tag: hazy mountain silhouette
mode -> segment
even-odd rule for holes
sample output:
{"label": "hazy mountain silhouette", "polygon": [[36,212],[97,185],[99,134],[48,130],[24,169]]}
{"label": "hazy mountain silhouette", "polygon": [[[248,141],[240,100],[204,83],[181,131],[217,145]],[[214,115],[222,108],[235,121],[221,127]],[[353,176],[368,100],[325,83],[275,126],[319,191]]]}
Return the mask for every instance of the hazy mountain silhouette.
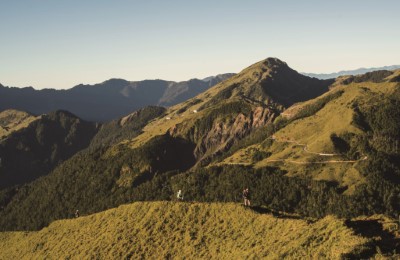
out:
{"label": "hazy mountain silhouette", "polygon": [[37,90],[31,87],[22,88],[6,87],[0,84],[0,111],[8,109],[14,109],[26,111],[35,114],[42,114],[57,110],[66,110],[86,120],[95,121],[108,121],[123,116],[143,107],[150,105],[170,106],[181,102],[193,97],[234,74],[224,74],[213,77],[210,77],[203,80],[193,79],[188,81],[178,82],[159,80],[148,80],[132,82],[121,79],[111,79],[99,84],[91,85],[78,85],[70,89],[64,90],[47,89]]}
{"label": "hazy mountain silhouette", "polygon": [[349,75],[357,75],[364,74],[368,72],[376,71],[381,70],[391,70],[400,69],[400,65],[394,65],[390,66],[379,67],[369,68],[361,68],[353,70],[345,70],[333,73],[322,74],[314,73],[301,73],[304,75],[321,79],[329,79],[336,78],[340,76]]}

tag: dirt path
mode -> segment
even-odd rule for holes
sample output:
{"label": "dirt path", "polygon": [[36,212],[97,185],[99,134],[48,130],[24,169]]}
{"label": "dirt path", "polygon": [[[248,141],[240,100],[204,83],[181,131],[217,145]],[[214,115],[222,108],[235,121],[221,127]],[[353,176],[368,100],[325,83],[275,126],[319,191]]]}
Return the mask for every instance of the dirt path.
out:
{"label": "dirt path", "polygon": [[298,142],[294,140],[278,140],[275,136],[271,136],[273,137],[269,138],[277,142],[282,143],[293,143],[299,146],[303,146],[303,151],[310,154],[313,154],[321,156],[339,156],[342,154],[325,153],[312,152],[308,150],[307,144],[303,144]]}
{"label": "dirt path", "polygon": [[298,161],[297,161],[286,159],[266,160],[265,162],[285,162],[297,164],[319,164],[336,163],[354,163],[360,161],[366,160],[367,158],[367,156],[357,160],[332,160],[317,162]]}
{"label": "dirt path", "polygon": [[[300,161],[296,161],[288,159],[284,159],[266,160],[263,162],[285,162],[297,164],[317,164],[338,163],[355,163],[361,161],[367,160],[369,158],[365,156],[357,160],[332,160],[317,162]],[[299,146],[303,146],[303,151],[307,153],[316,155],[321,156],[331,157],[334,156],[339,156],[342,154],[322,153],[312,152],[307,149],[307,144],[303,144],[298,142],[294,140],[279,140],[274,136],[268,138],[280,143],[293,143]]]}

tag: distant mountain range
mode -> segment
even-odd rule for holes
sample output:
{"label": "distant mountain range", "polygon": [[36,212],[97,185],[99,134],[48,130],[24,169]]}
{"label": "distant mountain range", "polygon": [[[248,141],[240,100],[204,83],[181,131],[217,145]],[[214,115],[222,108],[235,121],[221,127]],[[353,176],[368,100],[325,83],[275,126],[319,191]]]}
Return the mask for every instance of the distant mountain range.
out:
{"label": "distant mountain range", "polygon": [[333,73],[324,74],[310,73],[302,73],[302,74],[310,77],[314,77],[320,79],[329,79],[336,78],[340,76],[349,75],[358,75],[370,72],[381,70],[393,70],[400,69],[400,65],[394,65],[390,66],[379,67],[369,68],[361,68],[353,70],[346,70]]}
{"label": "distant mountain range", "polygon": [[149,105],[170,106],[184,101],[191,98],[235,74],[228,73],[201,79],[192,79],[188,81],[177,82],[161,80],[127,81],[122,79],[111,79],[99,84],[91,85],[78,85],[70,89],[64,90],[47,89],[37,90],[31,87],[22,88],[10,87],[6,87],[0,84],[0,111],[11,109],[26,111],[33,114],[43,114],[58,110],[65,110],[69,111],[83,119],[91,121],[107,121],[124,116],[134,111]]}
{"label": "distant mountain range", "polygon": [[[39,115],[58,110],[66,110],[85,120],[91,121],[106,122],[119,118],[132,112],[147,106],[152,105],[169,107],[187,100],[203,92],[217,84],[235,75],[234,73],[228,73],[199,79],[193,79],[186,81],[179,82],[160,80],[129,81],[122,79],[111,79],[98,84],[90,85],[86,85],[80,84],[70,89],[62,90],[49,89],[37,90],[32,87],[19,88],[15,87],[7,87],[0,84],[0,112],[9,109],[15,109],[28,112],[35,115]],[[342,71],[328,74],[302,73],[304,75],[320,79],[332,79],[344,75],[357,75],[379,70],[391,70],[400,69],[400,65],[389,66],[373,68],[362,68],[355,70]],[[287,96],[287,92],[277,86],[276,91],[283,91]],[[284,76],[289,80],[291,77]],[[273,90],[270,95],[274,95]]]}

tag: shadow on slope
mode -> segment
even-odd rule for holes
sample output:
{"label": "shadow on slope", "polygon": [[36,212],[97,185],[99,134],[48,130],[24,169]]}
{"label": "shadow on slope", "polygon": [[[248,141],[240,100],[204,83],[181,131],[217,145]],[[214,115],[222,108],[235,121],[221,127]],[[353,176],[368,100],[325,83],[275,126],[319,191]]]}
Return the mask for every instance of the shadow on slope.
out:
{"label": "shadow on slope", "polygon": [[360,257],[364,259],[370,258],[377,254],[388,255],[395,254],[400,251],[400,238],[396,237],[394,233],[387,230],[383,228],[383,223],[376,219],[370,219],[366,220],[346,220],[345,223],[346,226],[354,230],[355,234],[358,235],[369,238],[372,238],[371,246],[363,250],[355,256],[353,253],[346,255],[346,257],[353,258],[357,257],[358,258]]}
{"label": "shadow on slope", "polygon": [[270,214],[277,218],[286,219],[305,219],[301,217],[301,216],[278,211],[261,206],[251,206],[250,209],[255,212],[259,214]]}

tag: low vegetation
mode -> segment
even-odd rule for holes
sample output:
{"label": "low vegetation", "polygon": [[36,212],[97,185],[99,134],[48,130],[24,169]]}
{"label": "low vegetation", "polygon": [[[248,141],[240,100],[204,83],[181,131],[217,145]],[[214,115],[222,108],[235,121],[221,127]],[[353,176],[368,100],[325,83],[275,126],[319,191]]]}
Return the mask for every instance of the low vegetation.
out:
{"label": "low vegetation", "polygon": [[309,222],[298,219],[294,216],[286,216],[275,217],[271,214],[261,214],[233,203],[225,204],[221,203],[141,202],[123,206],[97,214],[70,220],[57,221],[40,231],[34,232],[9,232],[0,234],[0,258],[17,259],[27,258],[72,259],[84,258],[119,259],[131,258],[135,259],[146,258],[164,259],[177,258],[196,258],[200,259],[221,258],[266,258],[271,259],[294,258],[337,259],[360,256],[368,247],[371,240],[357,235],[339,219],[329,216],[315,222]]}

